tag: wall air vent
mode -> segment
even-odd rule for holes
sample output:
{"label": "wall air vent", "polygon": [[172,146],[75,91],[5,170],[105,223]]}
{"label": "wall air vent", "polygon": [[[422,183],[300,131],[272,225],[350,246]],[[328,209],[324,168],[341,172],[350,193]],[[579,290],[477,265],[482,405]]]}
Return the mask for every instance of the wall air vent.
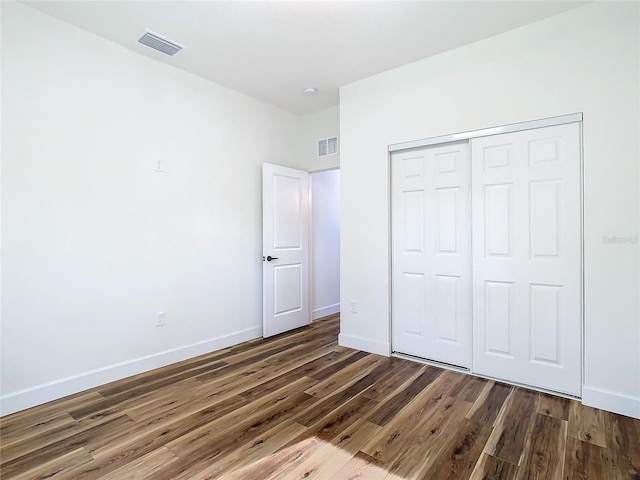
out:
{"label": "wall air vent", "polygon": [[184,46],[163,37],[153,32],[146,30],[144,34],[138,39],[138,42],[165,54],[172,56],[184,48]]}
{"label": "wall air vent", "polygon": [[322,139],[318,141],[318,151],[317,156],[320,157],[329,155],[333,155],[338,153],[338,137],[334,137],[326,139]]}

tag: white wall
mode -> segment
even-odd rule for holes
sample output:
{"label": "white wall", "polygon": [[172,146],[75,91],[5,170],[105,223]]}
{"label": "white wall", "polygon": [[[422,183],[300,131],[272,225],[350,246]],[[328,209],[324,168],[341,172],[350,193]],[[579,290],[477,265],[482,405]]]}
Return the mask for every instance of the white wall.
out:
{"label": "white wall", "polygon": [[310,175],[311,201],[311,300],[312,320],[339,312],[340,304],[340,170],[331,170],[329,171],[317,172]]}
{"label": "white wall", "polygon": [[339,124],[340,112],[339,107],[333,107],[300,117],[300,128],[297,140],[298,150],[300,157],[300,161],[307,165],[310,171],[317,171],[335,168],[338,168],[340,164],[340,154],[330,155],[322,157],[317,157],[317,144],[318,140],[332,137],[339,136]]}
{"label": "white wall", "polygon": [[[299,128],[298,117],[130,51],[17,3],[2,1],[2,354],[2,410],[6,413],[105,382],[261,335],[261,163],[268,162],[309,169],[297,154],[295,141]],[[166,327],[155,328],[155,313],[166,313]],[[154,172],[157,159],[162,161],[164,173]]]}
{"label": "white wall", "polygon": [[[389,219],[389,172],[387,150],[389,144],[577,112],[584,112],[585,362],[583,402],[640,418],[640,362],[639,249],[637,243],[604,244],[603,237],[639,235],[640,81],[639,4],[633,3],[596,2],[523,28],[500,35],[354,83],[341,89],[341,195],[342,201],[341,344],[388,354],[390,347],[389,280],[390,276]],[[359,313],[349,313],[348,301],[357,300]]]}

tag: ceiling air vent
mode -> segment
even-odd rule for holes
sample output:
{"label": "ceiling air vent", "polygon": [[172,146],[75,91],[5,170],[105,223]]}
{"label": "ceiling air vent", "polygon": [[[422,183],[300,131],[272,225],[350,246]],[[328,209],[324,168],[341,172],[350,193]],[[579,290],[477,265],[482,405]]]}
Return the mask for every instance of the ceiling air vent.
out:
{"label": "ceiling air vent", "polygon": [[333,137],[326,139],[322,139],[318,141],[318,157],[337,154],[338,152],[338,137]]}
{"label": "ceiling air vent", "polygon": [[156,50],[165,54],[172,56],[184,48],[184,46],[169,40],[153,32],[147,30],[138,40],[138,42]]}

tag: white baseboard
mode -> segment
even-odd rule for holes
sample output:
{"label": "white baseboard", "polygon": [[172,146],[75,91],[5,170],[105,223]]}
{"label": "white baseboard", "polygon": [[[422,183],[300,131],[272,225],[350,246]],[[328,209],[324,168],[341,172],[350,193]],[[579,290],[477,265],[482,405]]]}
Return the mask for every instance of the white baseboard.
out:
{"label": "white baseboard", "polygon": [[385,356],[390,356],[391,352],[391,347],[389,343],[381,342],[356,336],[340,333],[338,337],[338,342],[340,346],[351,348]]}
{"label": "white baseboard", "polygon": [[589,406],[639,419],[640,419],[640,398],[623,395],[616,393],[592,387],[583,386],[582,391],[582,403]]}
{"label": "white baseboard", "polygon": [[312,312],[312,320],[314,320],[330,315],[340,312],[340,303],[336,303],[328,306],[315,309]]}
{"label": "white baseboard", "polygon": [[39,385],[12,393],[0,397],[0,417],[92,388],[178,362],[201,355],[209,353],[262,336],[262,326],[258,326],[219,337],[172,349],[120,363]]}

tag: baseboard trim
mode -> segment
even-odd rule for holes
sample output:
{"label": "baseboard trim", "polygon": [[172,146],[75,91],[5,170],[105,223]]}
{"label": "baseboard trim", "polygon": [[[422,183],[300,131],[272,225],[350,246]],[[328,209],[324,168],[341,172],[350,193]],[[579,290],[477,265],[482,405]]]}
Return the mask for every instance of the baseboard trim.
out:
{"label": "baseboard trim", "polygon": [[312,312],[312,320],[316,320],[320,318],[328,316],[340,312],[340,302],[335,304],[315,309]]}
{"label": "baseboard trim", "polygon": [[262,335],[262,326],[257,326],[199,342],[101,368],[15,392],[0,397],[0,417],[16,412],[92,388],[168,365],[257,338]]}
{"label": "baseboard trim", "polygon": [[627,416],[638,419],[640,419],[640,398],[623,395],[613,392],[592,387],[583,386],[582,391],[582,403],[585,405]]}
{"label": "baseboard trim", "polygon": [[338,342],[340,346],[351,348],[389,357],[391,353],[391,344],[356,336],[340,333],[338,337]]}

